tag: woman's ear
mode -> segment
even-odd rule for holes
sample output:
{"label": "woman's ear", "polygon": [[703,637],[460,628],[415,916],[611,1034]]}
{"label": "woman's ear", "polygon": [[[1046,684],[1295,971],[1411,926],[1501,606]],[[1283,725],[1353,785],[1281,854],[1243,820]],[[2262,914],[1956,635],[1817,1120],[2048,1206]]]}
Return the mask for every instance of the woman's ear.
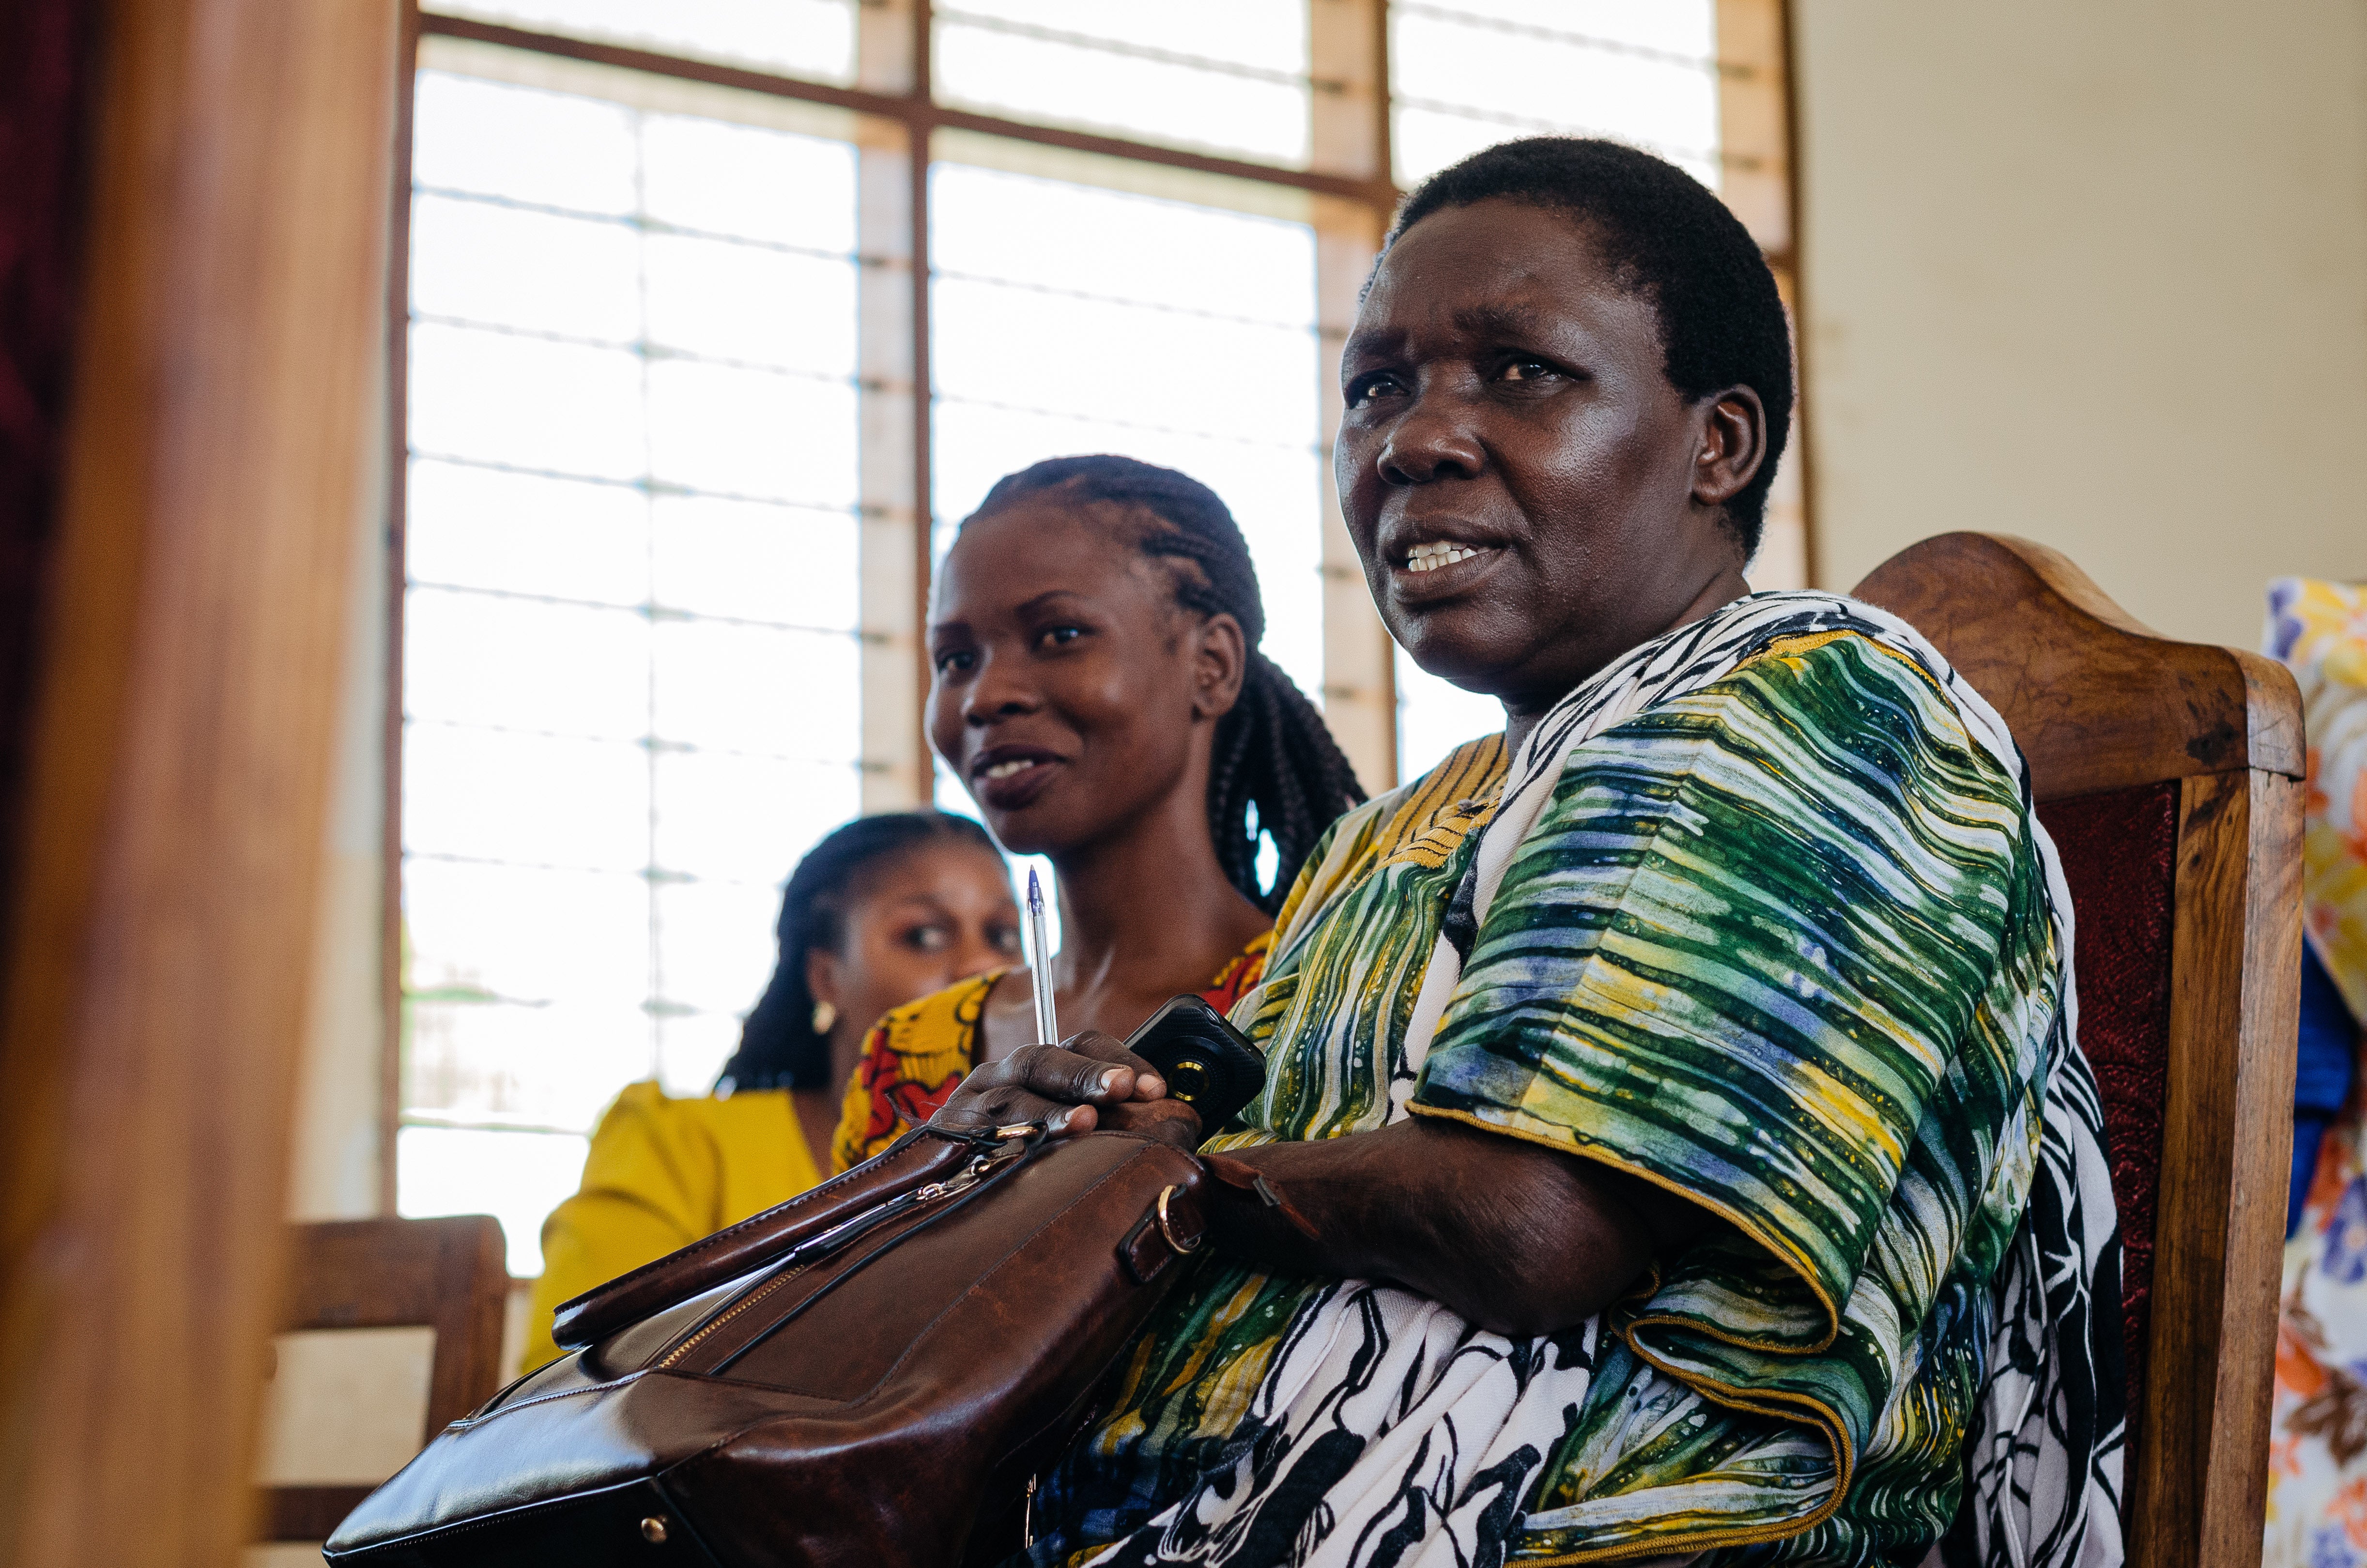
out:
{"label": "woman's ear", "polygon": [[847,1000],[842,970],[843,961],[838,954],[827,948],[816,947],[808,949],[805,960],[806,980],[809,993],[818,1006],[827,1004],[834,1013],[844,1011]]}
{"label": "woman's ear", "polygon": [[1195,666],[1194,718],[1214,721],[1229,712],[1238,700],[1245,679],[1249,648],[1240,623],[1229,613],[1217,613],[1206,619],[1192,640]]}
{"label": "woman's ear", "polygon": [[1721,506],[1747,487],[1764,461],[1767,447],[1765,409],[1755,389],[1738,385],[1699,403],[1703,425],[1694,457],[1693,499],[1704,506]]}

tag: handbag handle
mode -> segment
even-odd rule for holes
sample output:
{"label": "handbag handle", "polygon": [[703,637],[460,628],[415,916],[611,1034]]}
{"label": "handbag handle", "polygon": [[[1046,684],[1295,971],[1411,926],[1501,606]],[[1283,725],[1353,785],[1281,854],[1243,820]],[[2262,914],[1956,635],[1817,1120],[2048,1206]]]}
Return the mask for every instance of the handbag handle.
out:
{"label": "handbag handle", "polygon": [[563,1350],[582,1350],[627,1326],[773,1262],[805,1242],[889,1199],[950,1176],[980,1152],[995,1148],[1020,1129],[1000,1129],[980,1134],[923,1124],[904,1134],[879,1154],[786,1201],[562,1303],[554,1313],[553,1339]]}

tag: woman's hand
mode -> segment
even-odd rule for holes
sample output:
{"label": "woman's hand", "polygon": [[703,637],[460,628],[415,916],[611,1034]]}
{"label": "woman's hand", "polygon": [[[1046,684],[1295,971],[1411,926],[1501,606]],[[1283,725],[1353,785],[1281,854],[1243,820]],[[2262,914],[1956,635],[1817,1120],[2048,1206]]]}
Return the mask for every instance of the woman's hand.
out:
{"label": "woman's hand", "polygon": [[1112,1036],[1090,1029],[1070,1037],[1058,1046],[1035,1044],[970,1072],[932,1119],[934,1124],[968,1131],[1040,1120],[1055,1137],[1089,1132],[1101,1126],[1136,1131],[1190,1148],[1198,1142],[1198,1117],[1187,1106],[1165,1100],[1166,1085],[1155,1068]]}

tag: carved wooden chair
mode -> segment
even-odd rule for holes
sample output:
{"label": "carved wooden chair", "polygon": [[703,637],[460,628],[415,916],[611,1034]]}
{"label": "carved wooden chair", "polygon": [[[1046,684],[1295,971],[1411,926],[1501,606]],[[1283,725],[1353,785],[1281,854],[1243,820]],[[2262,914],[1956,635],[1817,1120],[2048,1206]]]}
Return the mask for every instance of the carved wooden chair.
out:
{"label": "carved wooden chair", "polygon": [[2121,1223],[2129,1396],[2125,1513],[2129,1562],[2149,1568],[2258,1564],[2261,1550],[2270,1405],[2289,1164],[2301,933],[2299,896],[2304,744],[2297,689],[2281,665],[2248,652],[2165,640],[2134,621],[2062,554],[2021,539],[1955,532],[1920,541],[1875,569],[1854,592],[1919,627],[2006,719],[2028,760],[2040,818],[2060,850],[2073,901],[2080,1039],[2098,1077]]}
{"label": "carved wooden chair", "polygon": [[[435,1331],[423,1429],[412,1446],[415,1448],[495,1393],[503,1381],[500,1357],[509,1279],[504,1234],[499,1221],[482,1215],[425,1220],[380,1219],[292,1225],[284,1327],[292,1331],[425,1327]],[[370,1484],[269,1486],[264,1487],[260,1540],[319,1542],[370,1492]]]}

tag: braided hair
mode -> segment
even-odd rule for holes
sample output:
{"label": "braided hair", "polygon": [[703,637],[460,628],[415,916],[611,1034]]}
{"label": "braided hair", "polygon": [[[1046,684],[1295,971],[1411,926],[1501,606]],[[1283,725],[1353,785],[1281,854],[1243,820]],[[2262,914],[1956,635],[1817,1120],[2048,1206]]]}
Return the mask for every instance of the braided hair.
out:
{"label": "braided hair", "polygon": [[719,1074],[715,1090],[726,1095],[742,1090],[832,1088],[828,1037],[811,1028],[814,1001],[807,979],[807,955],[816,948],[837,949],[844,940],[850,897],[867,871],[927,843],[944,840],[981,848],[1001,859],[1001,851],[980,824],[966,818],[924,810],[860,816],[830,832],[803,857],[787,883],[777,924],[778,959],[766,990],[745,1019],[740,1046]]}
{"label": "braided hair", "polygon": [[[1240,699],[1217,725],[1206,808],[1218,861],[1231,885],[1269,915],[1277,910],[1316,840],[1340,813],[1367,798],[1313,703],[1258,647],[1266,623],[1255,573],[1244,538],[1228,507],[1210,488],[1181,472],[1114,454],[1048,459],[999,480],[969,521],[1022,499],[1055,490],[1082,502],[1103,502],[1130,509],[1148,522],[1134,542],[1152,559],[1172,562],[1177,605],[1202,615],[1230,614],[1241,626],[1250,651]],[[1270,837],[1277,857],[1272,884],[1262,888],[1257,866],[1261,837]]]}

